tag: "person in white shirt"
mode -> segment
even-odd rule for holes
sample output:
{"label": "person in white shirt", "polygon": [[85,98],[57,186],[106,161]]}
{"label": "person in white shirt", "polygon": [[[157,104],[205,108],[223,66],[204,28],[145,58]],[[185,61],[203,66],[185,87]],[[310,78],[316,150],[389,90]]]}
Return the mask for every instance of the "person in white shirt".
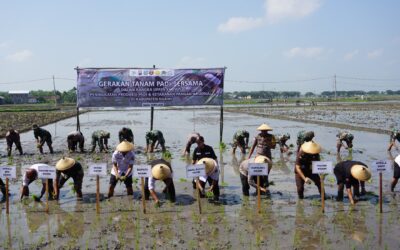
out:
{"label": "person in white shirt", "polygon": [[[46,164],[42,163],[37,163],[39,164],[34,164],[29,167],[25,172],[23,176],[23,182],[22,184],[20,194],[21,192],[20,199],[22,200],[24,196],[29,196],[29,185],[34,181],[38,179],[38,171],[39,167],[43,166],[46,167],[50,167]],[[42,198],[46,191],[46,179],[41,179],[42,183],[41,195],[38,197],[34,196],[35,201],[40,201],[41,197]],[[53,189],[53,180],[49,178],[49,198],[52,199]]]}
{"label": "person in white shirt", "polygon": [[[205,197],[205,193],[206,191],[210,192],[212,191],[214,196],[214,198],[213,196],[214,201],[219,201],[220,191],[218,181],[219,183],[219,176],[220,172],[219,167],[217,161],[211,158],[200,158],[202,159],[198,160],[196,164],[204,164],[205,166],[206,174],[205,176],[201,176],[199,177],[199,181],[198,183],[195,179],[194,181],[198,187],[201,193],[200,197],[204,198]],[[208,190],[205,190],[206,181],[207,182],[208,182],[210,186]],[[196,188],[195,184],[193,188]]]}

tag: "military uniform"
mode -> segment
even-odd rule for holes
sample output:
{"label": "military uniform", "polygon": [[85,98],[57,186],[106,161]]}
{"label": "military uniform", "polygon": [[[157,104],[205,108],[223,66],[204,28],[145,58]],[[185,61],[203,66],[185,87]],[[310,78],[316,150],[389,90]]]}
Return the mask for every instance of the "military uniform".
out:
{"label": "military uniform", "polygon": [[314,137],[315,136],[313,131],[307,131],[301,130],[303,131],[299,131],[297,135],[297,147],[298,145],[297,153],[300,149],[301,145],[305,142],[311,141]]}
{"label": "military uniform", "polygon": [[6,136],[7,148],[7,152],[8,156],[11,156],[12,149],[12,145],[15,144],[21,156],[23,153],[22,147],[21,145],[19,132],[13,129],[11,129],[7,132]]}
{"label": "military uniform", "polygon": [[235,152],[237,147],[241,148],[243,154],[245,151],[246,147],[248,147],[249,137],[249,132],[245,130],[240,130],[236,132],[235,133],[233,137],[233,152]]}
{"label": "military uniform", "polygon": [[119,141],[121,142],[125,140],[127,140],[129,142],[134,143],[134,136],[132,130],[128,128],[124,127],[119,131]]}
{"label": "military uniform", "polygon": [[81,152],[84,152],[84,138],[83,134],[79,131],[74,131],[70,133],[67,136],[68,149],[73,152],[76,150],[78,144],[79,144],[79,148]]}
{"label": "military uniform", "polygon": [[156,142],[161,145],[163,153],[165,150],[165,140],[161,131],[157,130],[147,131],[145,138],[146,138],[146,142],[147,148],[151,145],[151,149],[150,151],[151,153],[154,149]]}
{"label": "military uniform", "polygon": [[276,138],[276,140],[280,147],[281,152],[283,152],[285,147],[288,149],[289,148],[287,144],[286,143],[290,138],[290,134],[287,133],[282,135],[277,135]]}
{"label": "military uniform", "polygon": [[352,148],[352,142],[354,138],[353,134],[350,133],[346,131],[341,131],[335,136],[338,138],[337,141],[337,152],[340,152],[340,149],[342,145],[343,141],[346,142],[348,148]]}
{"label": "military uniform", "polygon": [[52,137],[49,131],[46,130],[38,127],[37,126],[35,127],[34,125],[34,136],[35,138],[38,142],[38,146],[40,153],[43,153],[43,146],[45,142],[48,146],[51,154],[52,152],[53,154],[52,141]]}
{"label": "military uniform", "polygon": [[256,155],[260,155],[268,157],[270,159],[272,159],[271,154],[271,149],[274,149],[276,145],[276,141],[274,135],[270,134],[261,135],[263,134],[261,133],[259,133],[254,139],[254,140],[256,144]]}
{"label": "military uniform", "polygon": [[91,152],[94,152],[96,147],[96,144],[98,144],[100,151],[100,152],[108,150],[108,140],[110,137],[110,133],[106,131],[102,130],[97,130],[92,133],[92,140],[91,145],[92,143],[92,148]]}

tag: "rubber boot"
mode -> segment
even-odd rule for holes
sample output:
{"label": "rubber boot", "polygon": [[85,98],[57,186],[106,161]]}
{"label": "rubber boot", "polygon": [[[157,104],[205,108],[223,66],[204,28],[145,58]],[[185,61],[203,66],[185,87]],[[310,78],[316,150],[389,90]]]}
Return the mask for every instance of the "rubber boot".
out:
{"label": "rubber boot", "polygon": [[129,195],[133,195],[133,187],[127,187],[127,194]]}
{"label": "rubber boot", "polygon": [[111,198],[113,196],[114,192],[114,187],[111,186],[109,187],[108,198]]}

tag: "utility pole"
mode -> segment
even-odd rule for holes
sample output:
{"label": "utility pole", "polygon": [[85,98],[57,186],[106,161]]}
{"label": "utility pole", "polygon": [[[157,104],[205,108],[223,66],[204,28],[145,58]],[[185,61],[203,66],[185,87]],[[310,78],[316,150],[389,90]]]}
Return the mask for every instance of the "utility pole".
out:
{"label": "utility pole", "polygon": [[337,96],[336,81],[336,73],[334,76],[334,89],[335,101],[337,101]]}
{"label": "utility pole", "polygon": [[57,98],[55,84],[55,79],[54,74],[52,78],[53,78],[53,83],[54,95],[55,107],[57,107]]}

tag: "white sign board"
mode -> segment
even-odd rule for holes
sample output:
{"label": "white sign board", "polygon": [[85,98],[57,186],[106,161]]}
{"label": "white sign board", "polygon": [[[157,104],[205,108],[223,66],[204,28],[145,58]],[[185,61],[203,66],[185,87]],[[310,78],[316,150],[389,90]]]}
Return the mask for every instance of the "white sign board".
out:
{"label": "white sign board", "polygon": [[105,163],[90,163],[89,166],[89,175],[92,176],[106,176],[107,174],[107,164]]}
{"label": "white sign board", "polygon": [[151,177],[151,166],[149,165],[134,165],[133,168],[133,176],[136,177]]}
{"label": "white sign board", "polygon": [[56,169],[52,167],[48,166],[39,166],[38,169],[38,178],[41,179],[55,179],[56,177]]}
{"label": "white sign board", "polygon": [[205,165],[203,164],[197,164],[193,165],[188,165],[186,168],[186,172],[187,178],[195,178],[201,176],[206,176]]}
{"label": "white sign board", "polygon": [[312,161],[312,173],[315,174],[333,174],[333,165],[331,161]]}
{"label": "white sign board", "polygon": [[1,166],[0,169],[0,177],[5,179],[6,178],[11,179],[15,179],[16,177],[16,167],[14,166]]}
{"label": "white sign board", "polygon": [[372,162],[372,167],[375,171],[379,172],[383,172],[388,171],[391,167],[391,161],[389,160],[377,160]]}
{"label": "white sign board", "polygon": [[267,168],[268,170],[267,164],[263,163],[249,163],[248,168],[248,175],[253,176],[267,176],[268,174]]}

